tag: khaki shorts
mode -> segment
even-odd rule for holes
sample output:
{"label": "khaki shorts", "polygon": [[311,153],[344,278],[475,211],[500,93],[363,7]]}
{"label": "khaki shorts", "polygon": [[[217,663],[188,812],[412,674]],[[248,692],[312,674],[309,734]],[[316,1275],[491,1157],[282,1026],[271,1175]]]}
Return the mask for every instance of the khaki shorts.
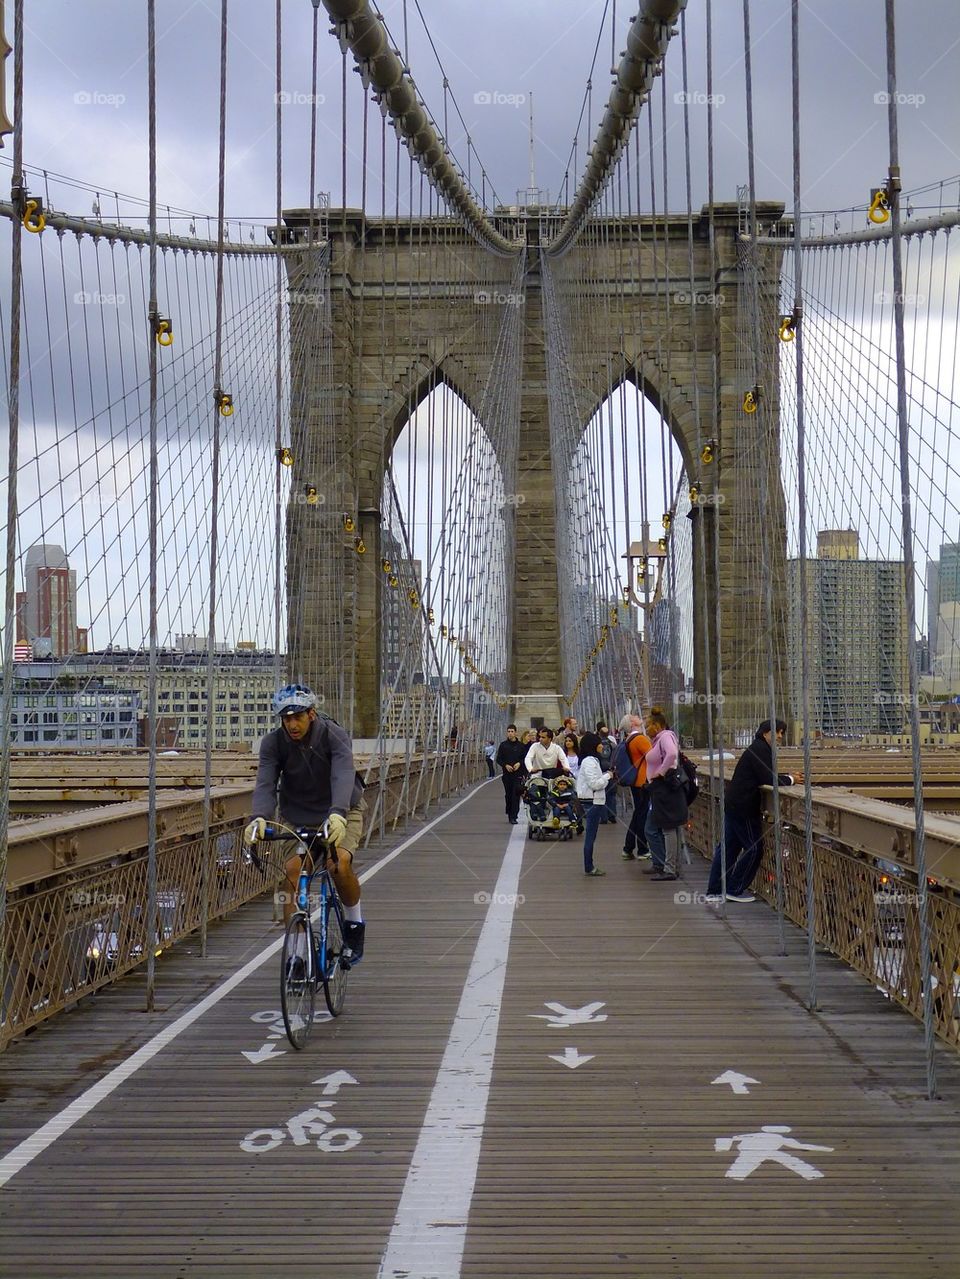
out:
{"label": "khaki shorts", "polygon": [[[357,806],[349,810],[346,819],[346,831],[338,847],[343,851],[348,852],[353,856],[358,850],[363,834],[363,815],[367,810],[367,805],[362,797]],[[283,843],[281,851],[281,859],[286,862],[290,857],[301,854],[302,846],[299,841],[291,840]]]}

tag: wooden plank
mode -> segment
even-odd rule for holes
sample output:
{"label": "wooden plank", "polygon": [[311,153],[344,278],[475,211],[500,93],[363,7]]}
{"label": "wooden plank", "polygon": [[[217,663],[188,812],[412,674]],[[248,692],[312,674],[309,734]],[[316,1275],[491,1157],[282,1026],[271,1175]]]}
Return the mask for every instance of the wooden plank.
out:
{"label": "wooden plank", "polygon": [[[729,908],[729,921],[676,893],[702,891],[705,867],[697,860],[680,884],[652,883],[640,863],[620,862],[621,830],[601,827],[597,858],[607,878],[584,879],[578,843],[527,844],[511,938],[493,1079],[461,1273],[473,1279],[670,1276],[674,1279],[867,1279],[956,1279],[960,1234],[960,1075],[956,1059],[941,1053],[941,1102],[923,1099],[922,1029],[861,980],[830,958],[820,959],[820,1013],[805,1011],[805,940],[787,926],[788,955],[779,955],[775,916],[764,906]],[[345,1016],[319,1026],[308,1049],[253,1066],[241,1056],[266,1039],[254,1015],[277,1008],[277,959],[272,959],[6,1186],[0,1231],[5,1267],[16,1276],[280,1276],[299,1271],[375,1276],[482,923],[507,839],[500,788],[494,783],[382,871],[363,891],[369,925],[367,958],[351,979]],[[12,1047],[0,1060],[6,1150],[278,934],[261,902],[212,929],[207,961],[189,940],[159,960],[158,1013],[141,1012],[142,978],[134,975]],[[245,1154],[238,1145],[247,1132],[284,1123],[318,1099],[318,1080],[342,1068],[359,1081],[336,1095],[336,1123],[362,1132],[362,1142],[340,1156],[285,1141],[269,1154]],[[807,1155],[826,1175],[811,1183],[776,1165],[737,1183],[723,1176],[733,1156],[713,1149],[717,1137],[757,1131],[765,1124],[789,1124],[798,1139],[834,1148]],[[555,1030],[539,1019],[549,1000],[575,1009],[602,1000],[607,1021]],[[743,1097],[710,1082],[729,1067],[761,1081]],[[550,1059],[570,1044],[594,1058],[573,1071]],[[291,1204],[310,1204],[290,1228]]]}

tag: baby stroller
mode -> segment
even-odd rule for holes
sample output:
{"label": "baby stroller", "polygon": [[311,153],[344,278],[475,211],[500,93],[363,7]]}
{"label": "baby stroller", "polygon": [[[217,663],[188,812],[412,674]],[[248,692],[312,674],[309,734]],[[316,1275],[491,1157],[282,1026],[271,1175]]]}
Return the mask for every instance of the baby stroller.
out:
{"label": "baby stroller", "polygon": [[551,781],[535,775],[530,779],[524,791],[523,798],[528,808],[530,838],[537,840],[544,840],[554,836],[561,840],[571,839],[577,824],[575,808],[575,790],[572,781],[564,776]]}

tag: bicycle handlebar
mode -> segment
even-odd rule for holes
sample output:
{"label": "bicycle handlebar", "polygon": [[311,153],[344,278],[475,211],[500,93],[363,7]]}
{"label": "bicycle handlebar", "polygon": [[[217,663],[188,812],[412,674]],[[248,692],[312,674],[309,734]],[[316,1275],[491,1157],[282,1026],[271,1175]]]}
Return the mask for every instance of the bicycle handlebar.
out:
{"label": "bicycle handlebar", "polygon": [[330,839],[328,825],[326,820],[321,828],[304,827],[293,828],[273,823],[266,823],[263,836],[259,842],[266,842],[288,840],[296,838],[308,845],[317,840],[328,843]]}

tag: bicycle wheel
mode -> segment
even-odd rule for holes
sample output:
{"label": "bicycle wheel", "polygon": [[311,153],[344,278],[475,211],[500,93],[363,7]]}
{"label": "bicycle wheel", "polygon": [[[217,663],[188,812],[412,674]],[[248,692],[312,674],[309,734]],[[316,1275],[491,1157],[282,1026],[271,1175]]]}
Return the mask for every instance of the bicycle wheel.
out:
{"label": "bicycle wheel", "polygon": [[292,917],[288,924],[281,953],[281,1004],[284,1023],[289,1041],[295,1049],[302,1049],[306,1044],[314,1020],[316,991],[316,976],[313,955],[313,940],[309,917],[302,911]]}
{"label": "bicycle wheel", "polygon": [[349,966],[342,962],[343,938],[343,919],[339,901],[328,882],[322,886],[322,909],[319,952],[320,977],[323,987],[325,1001],[332,1016],[338,1016],[343,1009]]}

